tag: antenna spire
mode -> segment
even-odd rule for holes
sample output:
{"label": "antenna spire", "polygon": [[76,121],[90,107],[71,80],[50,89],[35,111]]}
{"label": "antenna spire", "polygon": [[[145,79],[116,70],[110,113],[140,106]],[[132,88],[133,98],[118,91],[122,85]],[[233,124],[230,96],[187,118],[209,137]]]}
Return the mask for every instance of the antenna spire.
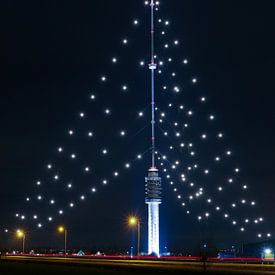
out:
{"label": "antenna spire", "polygon": [[155,5],[154,0],[151,0],[150,7],[151,5],[151,63],[149,64],[149,68],[151,71],[151,110],[152,116],[151,120],[152,132],[151,139],[152,137],[152,146],[151,150],[152,156],[152,168],[156,168],[155,163],[155,71],[157,67],[156,62],[155,64],[155,59],[154,54],[155,56],[154,50],[155,52],[154,45],[155,34],[154,25],[154,7]]}

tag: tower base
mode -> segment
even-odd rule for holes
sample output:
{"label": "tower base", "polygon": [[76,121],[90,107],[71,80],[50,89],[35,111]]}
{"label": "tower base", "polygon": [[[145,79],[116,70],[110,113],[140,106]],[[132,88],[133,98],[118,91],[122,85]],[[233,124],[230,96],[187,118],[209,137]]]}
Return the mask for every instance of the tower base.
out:
{"label": "tower base", "polygon": [[145,187],[146,193],[146,197],[145,201],[148,206],[148,255],[160,256],[159,239],[159,206],[161,203],[161,179],[158,174],[158,169],[154,168],[149,169],[148,177],[145,178],[146,185]]}
{"label": "tower base", "polygon": [[147,202],[148,206],[148,255],[150,255],[159,256],[160,252],[159,245],[159,208],[160,202]]}

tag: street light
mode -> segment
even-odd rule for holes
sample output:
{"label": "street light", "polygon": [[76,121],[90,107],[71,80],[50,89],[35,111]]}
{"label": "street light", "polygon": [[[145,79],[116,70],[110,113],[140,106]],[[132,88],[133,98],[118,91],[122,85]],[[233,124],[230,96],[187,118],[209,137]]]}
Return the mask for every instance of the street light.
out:
{"label": "street light", "polygon": [[138,234],[138,256],[140,256],[140,222],[138,218],[133,216],[132,216],[130,217],[129,218],[129,225],[132,227],[137,226]]}
{"label": "street light", "polygon": [[58,226],[58,232],[60,233],[64,233],[64,252],[66,258],[67,252],[67,230],[64,226],[60,226],[59,228]]}
{"label": "street light", "polygon": [[16,232],[16,236],[21,239],[22,239],[22,252],[24,255],[25,249],[25,241],[26,235],[24,231],[22,230],[17,230]]}

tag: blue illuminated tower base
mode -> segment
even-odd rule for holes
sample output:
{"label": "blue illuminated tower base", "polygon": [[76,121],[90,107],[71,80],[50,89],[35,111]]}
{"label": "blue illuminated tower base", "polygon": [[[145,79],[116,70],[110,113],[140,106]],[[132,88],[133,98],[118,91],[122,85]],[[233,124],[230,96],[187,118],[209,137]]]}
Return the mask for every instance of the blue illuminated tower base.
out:
{"label": "blue illuminated tower base", "polygon": [[146,194],[145,201],[148,206],[148,255],[153,255],[158,256],[160,255],[159,242],[159,206],[161,203],[161,179],[158,174],[158,169],[154,168],[150,168],[148,173],[148,177],[145,178],[146,185],[145,186],[145,192]]}

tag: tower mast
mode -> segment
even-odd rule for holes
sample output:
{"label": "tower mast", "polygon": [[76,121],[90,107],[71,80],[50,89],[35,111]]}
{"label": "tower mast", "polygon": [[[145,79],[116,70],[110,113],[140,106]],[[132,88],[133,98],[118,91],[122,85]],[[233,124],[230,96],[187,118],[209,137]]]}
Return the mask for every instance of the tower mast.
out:
{"label": "tower mast", "polygon": [[155,37],[154,22],[154,7],[155,5],[154,0],[151,0],[150,7],[151,5],[151,63],[149,64],[149,68],[151,71],[151,113],[152,117],[151,118],[152,134],[151,139],[152,137],[152,151],[151,149],[152,157],[152,168],[155,168],[155,71],[157,67],[155,63],[155,57],[154,41]]}
{"label": "tower mast", "polygon": [[155,62],[154,41],[155,37],[154,22],[154,16],[155,4],[154,0],[151,0],[150,7],[151,5],[151,60],[149,66],[151,73],[151,115],[152,113],[151,122],[152,130],[151,136],[152,142],[151,155],[152,159],[151,166],[148,172],[148,175],[145,179],[146,184],[145,187],[145,201],[148,206],[148,254],[158,256],[160,255],[159,240],[159,206],[161,203],[161,179],[158,173],[158,169],[156,168],[155,157],[156,150],[155,149],[155,107],[155,71],[157,67]]}

